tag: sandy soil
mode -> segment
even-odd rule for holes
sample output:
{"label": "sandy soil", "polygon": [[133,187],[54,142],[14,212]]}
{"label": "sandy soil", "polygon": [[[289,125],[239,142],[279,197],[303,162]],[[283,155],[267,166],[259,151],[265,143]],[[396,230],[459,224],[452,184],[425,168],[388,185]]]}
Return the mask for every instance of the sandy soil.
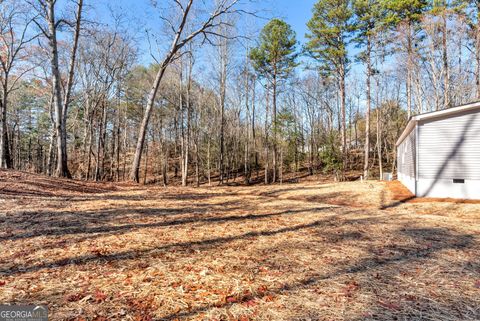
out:
{"label": "sandy soil", "polygon": [[378,182],[329,184],[312,182],[271,186],[192,188],[168,188],[88,183],[53,179],[22,173],[0,171],[0,303],[48,304],[51,320],[398,320],[480,320],[480,205],[425,200],[418,202],[399,197],[397,187]]}

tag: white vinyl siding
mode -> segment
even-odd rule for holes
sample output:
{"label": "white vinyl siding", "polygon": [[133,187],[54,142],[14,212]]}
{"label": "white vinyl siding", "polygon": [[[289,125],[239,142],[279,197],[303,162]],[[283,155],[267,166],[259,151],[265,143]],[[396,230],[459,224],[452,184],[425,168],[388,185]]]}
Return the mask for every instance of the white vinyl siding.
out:
{"label": "white vinyl siding", "polygon": [[416,131],[412,129],[412,131],[404,140],[398,147],[397,155],[398,173],[398,179],[413,193],[415,193],[416,165]]}
{"label": "white vinyl siding", "polygon": [[411,178],[415,178],[415,167],[416,147],[416,143],[415,130],[413,130],[398,147],[398,172],[403,175],[407,176]]}
{"label": "white vinyl siding", "polygon": [[419,124],[418,151],[418,157],[419,161],[418,168],[419,179],[431,179],[433,180],[444,179],[454,180],[452,179],[480,180],[480,111],[470,112],[456,116],[430,120]]}

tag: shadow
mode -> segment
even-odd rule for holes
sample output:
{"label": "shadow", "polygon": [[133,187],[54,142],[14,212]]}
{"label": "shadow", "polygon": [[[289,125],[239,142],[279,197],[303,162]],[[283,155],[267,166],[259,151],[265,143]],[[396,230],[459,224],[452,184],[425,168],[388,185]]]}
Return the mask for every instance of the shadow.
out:
{"label": "shadow", "polygon": [[[74,265],[77,266],[86,264],[90,262],[112,262],[133,259],[141,259],[155,254],[160,252],[169,251],[173,249],[180,250],[191,250],[192,247],[196,247],[200,250],[208,250],[209,248],[227,244],[238,240],[253,239],[264,236],[271,236],[283,233],[292,232],[328,224],[342,216],[349,214],[349,211],[344,213],[331,216],[325,219],[315,221],[311,223],[287,227],[275,230],[255,231],[233,236],[219,237],[202,240],[175,243],[149,249],[135,250],[131,250],[104,255],[100,254],[93,254],[85,255],[42,263],[25,267],[17,266],[11,269],[0,269],[0,276],[10,276],[52,268],[56,268]],[[282,215],[300,213],[310,211],[319,212],[330,208],[317,208],[308,210],[288,211],[284,213],[265,215],[263,217],[270,217],[274,215],[278,216]],[[219,222],[226,219],[216,218],[210,221]],[[232,217],[232,221],[236,221],[246,218]],[[351,220],[351,222],[359,223],[364,220]],[[253,215],[249,219],[257,217]]]}
{"label": "shadow", "polygon": [[381,206],[378,208],[381,210],[385,210],[395,208],[415,199],[416,199],[416,196],[412,196],[406,197],[400,200],[397,200],[388,204],[385,204],[385,198],[384,193],[385,193],[382,189],[381,196]]}
{"label": "shadow", "polygon": [[[383,275],[377,274],[377,278],[394,279],[395,274],[400,274],[402,269],[408,269],[410,265],[430,258],[439,251],[455,249],[460,250],[465,249],[472,245],[474,239],[472,235],[466,234],[456,234],[442,228],[404,228],[396,231],[399,237],[408,237],[413,239],[415,245],[410,247],[394,246],[387,245],[384,251],[394,253],[387,256],[380,257],[375,248],[363,247],[371,254],[346,267],[342,267],[325,274],[319,273],[314,273],[300,280],[268,288],[269,290],[254,294],[243,295],[237,298],[235,303],[226,302],[220,305],[204,305],[188,311],[183,311],[165,316],[160,320],[172,320],[188,318],[198,314],[207,312],[211,309],[226,308],[252,300],[259,300],[267,296],[278,295],[289,295],[293,292],[314,287],[325,281],[335,279],[342,276],[352,278],[357,274],[367,272],[371,274],[375,272]],[[411,310],[403,308],[399,305],[400,309],[394,319],[399,320],[412,320]],[[385,308],[376,302],[371,302],[371,309],[381,307],[385,312]],[[380,314],[373,320],[386,319],[384,315]],[[386,267],[402,267],[402,268],[385,271]],[[345,234],[346,240],[357,235]],[[309,227],[316,227],[323,224],[312,223]],[[436,307],[441,314],[441,302]],[[431,309],[431,301],[427,300],[424,304],[430,304]],[[360,320],[367,319],[364,315]],[[461,310],[458,317],[461,319]],[[390,290],[395,292],[395,287]]]}
{"label": "shadow", "polygon": [[213,197],[220,197],[235,196],[239,194],[233,192],[211,193],[201,193],[195,192],[197,193],[187,193],[183,194],[181,193],[169,194],[165,194],[161,196],[162,198],[163,199],[179,201],[186,200],[202,200],[209,199]]}
{"label": "shadow", "polygon": [[361,202],[357,201],[358,196],[356,193],[348,192],[334,192],[330,193],[326,193],[318,195],[312,196],[303,197],[299,197],[298,200],[303,200],[309,202],[321,203],[333,205],[338,206],[343,206],[361,208],[366,207]]}
{"label": "shadow", "polygon": [[300,191],[314,191],[319,190],[323,187],[321,186],[317,186],[313,187],[292,187],[276,189],[266,192],[262,192],[254,194],[255,195],[266,197],[277,197],[281,195],[279,194]]}
{"label": "shadow", "polygon": [[[401,182],[397,180],[397,181],[386,182],[385,187],[381,190],[380,195],[380,203],[379,210],[385,210],[395,208],[416,199],[416,196],[409,191]],[[391,193],[391,197],[392,201],[390,202],[387,200],[391,199],[386,195],[387,191]]]}
{"label": "shadow", "polygon": [[[140,229],[174,226],[195,223],[201,224],[208,223],[218,223],[239,221],[248,220],[255,220],[268,218],[285,215],[289,215],[302,213],[313,210],[316,211],[322,211],[328,207],[305,210],[289,210],[277,213],[223,216],[203,217],[199,217],[198,209],[164,209],[158,210],[161,213],[155,213],[157,210],[147,210],[140,214],[143,216],[148,215],[163,216],[167,216],[179,214],[185,214],[191,211],[197,211],[196,215],[188,218],[141,224],[129,224],[114,226],[98,226],[92,227],[88,224],[92,222],[72,221],[67,221],[53,222],[59,228],[49,228],[43,229],[35,225],[33,230],[23,233],[15,233],[9,236],[4,236],[0,237],[0,241],[4,241],[8,240],[12,241],[21,239],[32,238],[40,236],[61,236],[77,234],[122,233],[129,232]],[[105,212],[95,212],[100,217],[106,216]],[[60,217],[66,214],[59,213]],[[230,209],[232,212],[234,209]],[[117,213],[117,211],[112,212]]]}
{"label": "shadow", "polygon": [[354,241],[362,240],[363,239],[368,238],[365,234],[359,231],[354,231],[356,232],[349,231],[351,232],[346,232],[335,234],[332,233],[328,234],[321,234],[328,243],[338,243],[351,240]]}
{"label": "shadow", "polygon": [[287,178],[283,180],[283,183],[286,184],[296,184],[300,182],[300,180],[311,176],[313,176],[308,173],[302,174],[299,173],[298,175],[295,175],[292,177]]}
{"label": "shadow", "polygon": [[[329,204],[327,205],[342,206],[361,208],[368,207],[367,205],[362,203],[359,199],[360,195],[352,192],[335,192],[325,193],[321,190],[325,188],[325,186],[306,187],[292,187],[279,189],[275,189],[270,191],[248,194],[250,195],[273,198],[279,198],[285,200],[291,200],[312,203]],[[319,191],[313,195],[302,195],[294,196],[296,195],[280,197],[284,193],[296,192],[297,191]]]}

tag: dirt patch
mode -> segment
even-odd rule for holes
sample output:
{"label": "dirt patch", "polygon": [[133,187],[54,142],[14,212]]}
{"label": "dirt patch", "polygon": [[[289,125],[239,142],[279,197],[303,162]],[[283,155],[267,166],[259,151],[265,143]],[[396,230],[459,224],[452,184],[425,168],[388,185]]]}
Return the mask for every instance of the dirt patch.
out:
{"label": "dirt patch", "polygon": [[401,182],[397,181],[390,181],[385,183],[392,196],[392,199],[398,201],[402,202],[406,202],[410,201],[415,198],[415,195],[408,190]]}

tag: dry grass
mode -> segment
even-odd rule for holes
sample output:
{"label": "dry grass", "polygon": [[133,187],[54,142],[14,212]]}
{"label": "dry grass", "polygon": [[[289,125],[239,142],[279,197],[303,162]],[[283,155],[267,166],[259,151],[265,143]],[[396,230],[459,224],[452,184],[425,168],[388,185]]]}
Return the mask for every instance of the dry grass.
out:
{"label": "dry grass", "polygon": [[200,320],[480,320],[480,205],[448,203],[404,203],[395,199],[383,183],[367,183],[317,184],[313,182],[269,187],[234,187],[193,189],[98,185],[63,180],[59,182],[38,176],[0,172],[0,251],[0,302],[48,304],[52,320],[84,319],[153,320],[195,319]]}

